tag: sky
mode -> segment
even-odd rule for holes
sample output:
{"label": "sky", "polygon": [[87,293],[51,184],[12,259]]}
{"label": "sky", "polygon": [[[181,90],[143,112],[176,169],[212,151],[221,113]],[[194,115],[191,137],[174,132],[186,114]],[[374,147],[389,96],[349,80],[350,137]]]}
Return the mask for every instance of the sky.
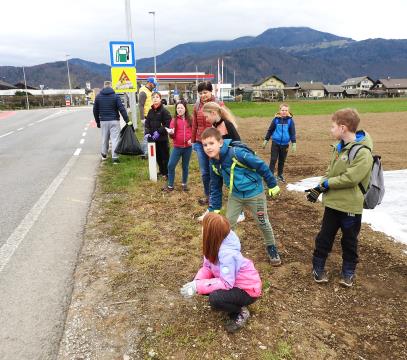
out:
{"label": "sky", "polygon": [[[372,210],[363,210],[362,221],[369,224],[373,230],[382,232],[392,237],[397,241],[407,245],[407,182],[405,181],[407,174],[407,170],[397,170],[395,171],[384,171],[385,193],[382,203]],[[320,177],[308,178],[296,183],[287,185],[287,190],[304,192],[304,190],[314,187],[318,185]],[[320,199],[323,198],[321,194]]]}
{"label": "sky", "polygon": [[[153,56],[153,16],[148,11],[155,11],[156,33],[156,56],[179,44],[193,41],[230,40],[242,36],[256,36],[270,28],[281,27],[304,26],[357,40],[372,38],[399,39],[407,39],[407,28],[405,24],[405,15],[407,11],[407,1],[403,0],[343,0],[339,1],[319,0],[253,0],[249,1],[237,0],[214,0],[198,1],[176,0],[158,0],[152,1],[130,0],[131,6],[132,28],[136,59]],[[74,58],[109,64],[109,41],[127,40],[125,13],[125,0],[70,0],[44,0],[36,1],[28,0],[10,1],[1,1],[0,42],[0,65],[28,66],[65,59],[67,54]]]}

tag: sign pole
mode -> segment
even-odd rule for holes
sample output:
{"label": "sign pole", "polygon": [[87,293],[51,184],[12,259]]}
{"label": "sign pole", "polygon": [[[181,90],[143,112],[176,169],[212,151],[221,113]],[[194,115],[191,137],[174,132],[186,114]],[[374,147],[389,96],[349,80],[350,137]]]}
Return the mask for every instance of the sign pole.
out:
{"label": "sign pole", "polygon": [[148,156],[149,168],[149,172],[150,180],[156,182],[157,182],[157,172],[156,153],[156,144],[153,142],[149,142],[148,145]]}

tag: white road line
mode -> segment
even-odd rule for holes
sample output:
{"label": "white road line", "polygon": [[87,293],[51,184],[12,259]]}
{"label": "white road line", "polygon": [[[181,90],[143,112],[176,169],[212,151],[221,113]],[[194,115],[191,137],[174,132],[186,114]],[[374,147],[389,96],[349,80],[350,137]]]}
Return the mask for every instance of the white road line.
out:
{"label": "white road line", "polygon": [[81,148],[77,148],[74,153],[73,155],[76,156],[78,156],[80,153],[82,149]]}
{"label": "white road line", "polygon": [[11,131],[2,135],[0,135],[0,138],[5,137],[15,132],[13,131]]}
{"label": "white road line", "polygon": [[82,135],[82,137],[85,137],[86,136],[86,132],[83,132]]}
{"label": "white road line", "polygon": [[35,123],[32,123],[28,124],[28,127],[35,125],[33,124]]}
{"label": "white road line", "polygon": [[77,157],[71,157],[68,162],[41,196],[7,240],[0,248],[0,273],[10,260],[20,244],[36,222],[44,209],[72,168],[78,159]]}
{"label": "white road line", "polygon": [[88,129],[88,127],[86,127],[85,126],[84,131],[87,131]]}
{"label": "white road line", "polygon": [[82,138],[80,141],[80,144],[83,144],[85,141],[86,140]]}
{"label": "white road line", "polygon": [[63,113],[63,110],[60,110],[60,111],[49,115],[42,119],[36,121],[36,123],[40,123],[51,118],[60,114]]}
{"label": "white road line", "polygon": [[22,128],[18,128],[17,131],[21,131],[25,128],[23,126]]}

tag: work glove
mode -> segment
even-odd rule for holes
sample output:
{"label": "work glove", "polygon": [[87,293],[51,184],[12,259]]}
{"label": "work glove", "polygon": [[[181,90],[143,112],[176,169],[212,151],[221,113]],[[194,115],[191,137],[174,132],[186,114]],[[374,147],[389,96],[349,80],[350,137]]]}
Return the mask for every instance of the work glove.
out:
{"label": "work glove", "polygon": [[166,128],[168,127],[165,128],[167,132],[169,135],[173,135],[174,133],[174,129],[170,128]]}
{"label": "work glove", "polygon": [[154,131],[153,136],[152,134],[152,139],[155,141],[159,138],[160,134],[159,135],[158,131]]}
{"label": "work glove", "polygon": [[97,128],[98,128],[102,127],[100,126],[100,122],[95,123],[97,124]]}
{"label": "work glove", "polygon": [[262,145],[263,150],[266,146],[268,142],[268,140],[264,140],[262,144]]}
{"label": "work glove", "polygon": [[182,287],[180,290],[180,292],[183,297],[187,299],[191,298],[196,294],[197,290],[196,285],[196,280],[189,282],[182,286]]}
{"label": "work glove", "polygon": [[280,189],[278,185],[276,185],[276,186],[270,189],[268,189],[268,194],[271,198],[275,198],[280,192]]}
{"label": "work glove", "polygon": [[296,149],[297,151],[296,146],[297,148],[296,144],[297,143],[292,143],[291,145],[291,149],[293,153],[296,153]]}
{"label": "work glove", "polygon": [[320,185],[310,189],[305,190],[306,193],[308,193],[307,196],[307,200],[314,203],[318,200],[318,198],[321,193],[325,193],[328,189],[325,188]]}
{"label": "work glove", "polygon": [[127,123],[128,126],[132,126],[133,124],[133,123],[130,119]]}
{"label": "work glove", "polygon": [[148,141],[148,138],[152,136],[149,134],[145,134],[144,139],[146,141]]}

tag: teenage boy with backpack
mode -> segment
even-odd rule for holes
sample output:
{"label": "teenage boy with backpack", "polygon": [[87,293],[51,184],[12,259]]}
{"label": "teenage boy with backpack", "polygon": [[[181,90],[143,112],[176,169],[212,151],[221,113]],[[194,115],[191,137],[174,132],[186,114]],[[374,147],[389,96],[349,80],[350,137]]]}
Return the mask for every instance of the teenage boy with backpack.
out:
{"label": "teenage boy with backpack", "polygon": [[222,206],[222,189],[223,181],[229,189],[229,193],[226,216],[233,230],[236,226],[239,215],[246,205],[252,213],[254,218],[263,234],[266,246],[266,250],[272,266],[277,266],[281,264],[281,260],[276,245],[272,227],[268,217],[266,197],[264,193],[263,182],[263,178],[268,187],[268,193],[273,199],[280,191],[275,178],[266,163],[244,144],[240,142],[234,142],[230,139],[223,140],[222,136],[218,129],[214,128],[207,128],[201,135],[202,146],[206,154],[209,158],[211,186],[210,187],[210,197],[209,212],[219,212]]}
{"label": "teenage boy with backpack", "polygon": [[[332,117],[331,135],[340,142],[333,145],[331,159],[326,174],[321,180],[319,185],[314,188],[306,190],[308,200],[315,203],[322,192],[322,201],[325,208],[320,231],[315,240],[315,247],[313,255],[313,278],[318,283],[325,283],[329,281],[325,271],[325,262],[332,248],[336,234],[340,228],[342,232],[341,244],[342,248],[342,274],[340,284],[349,288],[354,284],[356,266],[358,259],[357,249],[359,232],[360,232],[364,198],[361,188],[367,189],[369,184],[373,161],[372,153],[373,143],[368,133],[362,130],[356,131],[361,120],[356,110],[347,108],[336,111]],[[356,156],[352,159],[348,156],[353,146],[365,145],[357,151]]]}

